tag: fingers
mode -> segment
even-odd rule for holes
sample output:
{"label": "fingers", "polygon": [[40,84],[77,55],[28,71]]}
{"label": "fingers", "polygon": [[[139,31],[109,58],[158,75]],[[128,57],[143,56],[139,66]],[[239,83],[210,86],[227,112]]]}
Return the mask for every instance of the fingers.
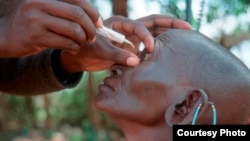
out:
{"label": "fingers", "polygon": [[136,55],[129,51],[125,50],[122,49],[115,46],[111,43],[107,41],[104,37],[97,35],[98,36],[95,42],[91,44],[87,43],[86,43],[81,47],[79,52],[75,55],[73,55],[64,51],[62,51],[61,56],[61,63],[64,70],[70,73],[73,73],[85,70],[86,71],[98,71],[108,69],[115,63],[115,64],[119,64],[129,66],[135,66],[139,64],[140,60]]}
{"label": "fingers", "polygon": [[[60,18],[65,20],[71,21],[80,25],[85,33],[86,35],[86,39],[87,41],[91,42],[93,41],[95,37],[96,29],[95,25],[92,20],[89,16],[83,9],[78,6],[59,1],[49,1],[48,3],[46,0],[43,4],[43,10],[47,12],[48,14],[53,15],[54,18]],[[85,40],[84,40],[80,42],[84,42]]]}
{"label": "fingers", "polygon": [[139,64],[140,62],[140,58],[139,60],[138,56],[131,52],[127,50],[122,49],[115,46],[109,42],[108,42],[105,40],[99,40],[103,37],[101,37],[96,40],[96,43],[93,44],[93,46],[101,47],[101,50],[99,47],[98,51],[97,49],[98,53],[96,53],[97,57],[101,59],[110,60],[112,62],[123,65],[131,66],[135,66]]}
{"label": "fingers", "polygon": [[[49,15],[38,10],[34,10],[32,11],[31,11],[28,18],[31,24],[29,26],[27,36],[31,42],[30,46],[40,46],[46,48],[54,48],[63,49],[75,54],[79,49],[82,44],[86,41],[86,34],[82,29],[80,25],[74,22],[60,18]],[[45,20],[40,20],[42,19],[47,19]]]}
{"label": "fingers", "polygon": [[192,28],[190,24],[189,23],[179,19],[174,19],[173,22],[172,26],[173,24],[173,28],[184,29],[191,29]]}
{"label": "fingers", "polygon": [[187,29],[191,29],[191,25],[185,21],[172,17],[161,15],[153,14],[155,15],[152,15],[145,17],[137,19],[137,21],[138,21],[144,24],[148,29],[161,28],[172,28]]}
{"label": "fingers", "polygon": [[110,26],[115,30],[125,33],[127,35],[133,35],[137,37],[137,38],[143,42],[146,48],[149,52],[152,52],[154,45],[154,40],[152,35],[147,28],[140,23],[136,21],[128,19],[124,17],[118,16],[112,18],[113,21]]}
{"label": "fingers", "polygon": [[76,5],[77,5],[83,9],[95,24],[96,27],[101,27],[103,24],[101,18],[100,20],[100,15],[96,8],[93,5],[89,0],[64,0],[62,1],[70,3]]}
{"label": "fingers", "polygon": [[113,54],[112,56],[109,56],[109,60],[118,64],[129,66],[135,66],[139,65],[140,61],[140,59],[134,54],[126,50],[124,50],[120,48],[114,47]]}
{"label": "fingers", "polygon": [[82,29],[80,25],[73,22],[62,19],[55,17],[54,17],[47,15],[42,16],[45,17],[47,20],[42,21],[43,23],[44,28],[52,32],[53,32],[59,36],[64,36],[70,39],[75,41],[75,42],[79,44],[79,46],[83,44],[86,39],[86,34]]}
{"label": "fingers", "polygon": [[36,44],[39,46],[48,48],[46,47],[49,47],[58,49],[62,49],[72,54],[77,54],[80,48],[79,44],[78,44],[74,41],[69,39],[64,36],[57,36],[59,35],[52,32],[48,31],[47,30],[46,36],[41,36],[38,40],[37,38]]}
{"label": "fingers", "polygon": [[163,15],[155,14],[153,15],[152,15],[137,19],[137,21],[143,24],[151,33],[154,37],[155,37],[166,31],[170,28],[183,29],[191,29],[191,25],[187,22],[173,17]]}

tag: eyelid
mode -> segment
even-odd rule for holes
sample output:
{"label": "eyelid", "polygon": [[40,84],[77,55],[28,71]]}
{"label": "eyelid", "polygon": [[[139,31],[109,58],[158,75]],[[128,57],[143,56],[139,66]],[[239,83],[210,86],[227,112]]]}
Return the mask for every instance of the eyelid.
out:
{"label": "eyelid", "polygon": [[147,52],[146,49],[144,49],[139,53],[138,57],[139,55],[140,61],[141,62],[142,62],[146,56]]}
{"label": "eyelid", "polygon": [[148,53],[146,49],[144,49],[144,50],[140,52],[139,56],[141,64],[143,61],[147,61],[149,58],[151,54]]}

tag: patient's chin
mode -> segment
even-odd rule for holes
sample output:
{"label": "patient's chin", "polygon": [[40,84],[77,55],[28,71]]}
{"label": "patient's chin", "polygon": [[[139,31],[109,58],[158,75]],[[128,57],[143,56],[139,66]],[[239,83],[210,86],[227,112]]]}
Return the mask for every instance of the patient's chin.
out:
{"label": "patient's chin", "polygon": [[107,113],[105,114],[112,115],[114,113],[115,113],[117,106],[113,106],[118,104],[112,103],[115,102],[111,99],[105,98],[98,96],[96,96],[94,100],[94,104],[97,109],[101,111]]}

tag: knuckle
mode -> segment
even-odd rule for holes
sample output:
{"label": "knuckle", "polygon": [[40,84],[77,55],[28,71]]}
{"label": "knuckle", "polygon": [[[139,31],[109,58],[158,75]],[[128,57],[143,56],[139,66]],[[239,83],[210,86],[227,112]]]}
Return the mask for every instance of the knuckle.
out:
{"label": "knuckle", "polygon": [[81,19],[85,17],[85,14],[83,10],[79,7],[75,6],[72,10],[72,13],[76,19]]}
{"label": "knuckle", "polygon": [[22,12],[23,10],[22,15],[24,20],[25,19],[32,23],[36,21],[41,21],[41,17],[39,15],[39,8],[36,8],[41,4],[40,0],[33,0],[35,1],[30,0],[26,0],[23,4],[21,8]]}
{"label": "knuckle", "polygon": [[72,40],[67,40],[66,43],[66,47],[72,49],[73,51],[77,51],[80,47],[79,45]]}
{"label": "knuckle", "polygon": [[75,24],[73,28],[73,33],[77,35],[81,34],[82,30],[81,26],[77,24]]}
{"label": "knuckle", "polygon": [[29,9],[35,7],[40,7],[43,3],[43,1],[41,0],[25,0],[23,3],[23,5],[25,9]]}
{"label": "knuckle", "polygon": [[75,24],[74,26],[73,24],[72,32],[73,36],[77,38],[79,40],[77,41],[81,43],[81,44],[85,42],[86,40],[86,35],[82,28],[79,24]]}
{"label": "knuckle", "polygon": [[84,34],[82,29],[80,25],[76,24],[73,28],[73,33],[74,35],[82,37],[83,35]]}
{"label": "knuckle", "polygon": [[40,30],[30,30],[29,35],[29,39],[30,37],[31,41],[36,42],[34,43],[38,44],[42,43],[42,41],[45,37],[41,35],[46,35],[47,33],[48,32],[43,32]]}
{"label": "knuckle", "polygon": [[39,21],[40,18],[35,11],[31,10],[28,10],[30,11],[25,14],[27,18],[29,21],[29,22],[33,23],[37,21]]}

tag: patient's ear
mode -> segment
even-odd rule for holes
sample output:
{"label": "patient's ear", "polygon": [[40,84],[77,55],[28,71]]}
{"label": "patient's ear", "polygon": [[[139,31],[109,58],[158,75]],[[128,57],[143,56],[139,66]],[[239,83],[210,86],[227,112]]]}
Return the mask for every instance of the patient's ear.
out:
{"label": "patient's ear", "polygon": [[208,98],[206,92],[201,89],[195,89],[193,90],[185,91],[183,95],[182,93],[182,97],[177,98],[177,100],[175,101],[166,109],[165,118],[166,121],[169,126],[180,124],[187,124],[191,123],[193,116],[198,105],[202,103],[204,108],[204,106],[207,106]]}

